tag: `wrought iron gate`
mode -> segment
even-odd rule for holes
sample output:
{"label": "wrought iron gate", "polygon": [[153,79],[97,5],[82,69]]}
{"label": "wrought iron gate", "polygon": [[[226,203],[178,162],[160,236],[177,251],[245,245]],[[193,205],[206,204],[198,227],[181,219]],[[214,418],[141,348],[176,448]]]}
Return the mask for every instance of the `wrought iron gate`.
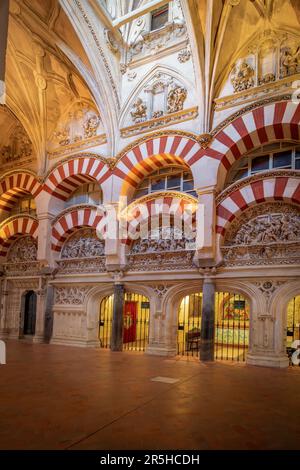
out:
{"label": "wrought iron gate", "polygon": [[144,352],[149,340],[149,329],[150,307],[150,303],[148,298],[140,294],[132,293],[125,293],[124,308],[123,314],[124,316],[123,343],[123,350],[140,351]]}
{"label": "wrought iron gate", "polygon": [[287,310],[287,320],[286,341],[287,353],[289,357],[290,361],[290,365],[292,365],[291,357],[293,353],[296,349],[294,344],[293,344],[295,340],[300,340],[300,295],[295,297],[289,302]]}
{"label": "wrought iron gate", "polygon": [[202,297],[202,293],[195,293],[183,298],[179,307],[178,322],[177,347],[177,355],[197,356],[198,354],[200,341],[201,323]]}
{"label": "wrought iron gate", "polygon": [[100,346],[103,348],[110,348],[110,344],[112,325],[113,303],[114,296],[110,295],[102,299],[100,304],[99,325],[99,334]]}
{"label": "wrought iron gate", "polygon": [[[140,294],[132,293],[125,293],[124,299],[123,316],[123,350],[144,351],[148,343],[149,339],[150,302],[148,298]],[[100,346],[103,348],[110,348],[110,345],[112,326],[113,306],[114,296],[110,295],[102,299],[100,304],[99,327],[99,334]]]}
{"label": "wrought iron gate", "polygon": [[[249,342],[249,332],[250,310],[249,303],[244,297],[239,294],[222,292],[217,292],[215,296],[215,359],[220,360],[245,361],[247,351]],[[177,355],[198,356],[200,347],[201,323],[202,297],[202,293],[195,293],[183,298],[179,307],[178,320],[177,345]]]}
{"label": "wrought iron gate", "polygon": [[216,303],[215,308],[216,313],[215,324],[215,359],[237,361],[245,361],[249,342],[249,333],[250,311],[249,303],[244,297],[239,294],[224,292],[217,292],[215,300]]}

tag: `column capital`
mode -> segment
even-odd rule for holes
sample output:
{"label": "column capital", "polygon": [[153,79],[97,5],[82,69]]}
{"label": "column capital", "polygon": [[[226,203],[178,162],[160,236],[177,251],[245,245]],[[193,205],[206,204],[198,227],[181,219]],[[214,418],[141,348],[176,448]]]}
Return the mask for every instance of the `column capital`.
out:
{"label": "column capital", "polygon": [[210,194],[215,195],[217,191],[216,185],[209,185],[211,186],[206,186],[196,189],[197,196],[208,195]]}

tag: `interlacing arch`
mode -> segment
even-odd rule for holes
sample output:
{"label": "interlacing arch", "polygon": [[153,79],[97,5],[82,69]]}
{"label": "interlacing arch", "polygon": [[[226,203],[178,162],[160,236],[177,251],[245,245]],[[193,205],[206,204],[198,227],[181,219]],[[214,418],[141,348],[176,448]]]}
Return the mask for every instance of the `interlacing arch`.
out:
{"label": "interlacing arch", "polygon": [[33,173],[26,171],[19,171],[17,172],[8,174],[3,177],[0,182],[0,212],[3,211],[9,212],[18,201],[21,198],[29,194],[31,194],[34,198],[39,194],[42,189],[41,184]]}
{"label": "interlacing arch", "polygon": [[[74,209],[60,216],[54,223],[52,229],[51,246],[53,251],[60,252],[65,240],[69,237],[71,233],[80,228],[87,227],[91,227],[96,229],[98,225],[104,216],[104,213],[94,207],[85,207],[87,208]],[[102,234],[104,237],[105,226],[102,229]]]}
{"label": "interlacing arch", "polygon": [[29,235],[36,239],[38,230],[38,221],[36,218],[29,216],[23,216],[19,215],[8,219],[0,225],[0,256],[5,257],[9,248],[14,241],[20,236]]}
{"label": "interlacing arch", "polygon": [[133,203],[123,212],[123,216],[126,216],[127,226],[127,237],[122,238],[122,243],[125,244],[130,245],[132,241],[137,238],[141,227],[145,223],[147,226],[150,232],[152,219],[156,219],[161,216],[167,216],[171,219],[179,219],[189,227],[195,226],[197,204],[197,200],[193,197],[186,195],[180,195],[174,193],[174,195],[171,194],[159,196],[153,193],[152,197],[146,196]]}
{"label": "interlacing arch", "polygon": [[234,184],[230,188],[223,192],[224,196],[222,198],[222,192],[219,197],[219,201],[217,205],[217,233],[223,237],[229,224],[244,211],[251,206],[266,202],[281,201],[294,204],[300,204],[300,177],[294,176],[269,176],[265,173],[252,178],[242,186],[240,181]]}
{"label": "interlacing arch", "polygon": [[148,137],[139,142],[135,145],[131,146],[129,150],[123,152],[113,172],[115,176],[123,180],[121,191],[122,196],[134,191],[139,184],[146,176],[155,171],[166,166],[175,165],[185,166],[188,170],[191,163],[197,156],[201,150],[200,144],[197,140],[196,136],[183,134],[167,133],[156,137]]}
{"label": "interlacing arch", "polygon": [[61,200],[66,201],[74,191],[83,184],[89,182],[97,182],[100,186],[111,174],[111,172],[105,163],[96,156],[86,154],[83,156],[79,156],[66,161],[60,164],[51,171],[44,184],[43,189],[50,194]]}

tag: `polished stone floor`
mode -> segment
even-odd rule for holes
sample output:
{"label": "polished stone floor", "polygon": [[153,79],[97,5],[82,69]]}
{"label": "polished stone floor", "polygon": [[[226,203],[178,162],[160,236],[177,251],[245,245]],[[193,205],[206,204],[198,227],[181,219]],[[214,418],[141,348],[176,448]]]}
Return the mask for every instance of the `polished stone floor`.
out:
{"label": "polished stone floor", "polygon": [[[300,366],[282,370],[275,370],[222,362],[204,365],[195,360],[188,361],[153,357],[136,353],[113,353],[109,351],[38,344],[34,345],[12,341],[7,341],[7,364],[0,367],[0,449],[223,449],[300,449]],[[150,380],[156,377],[178,380],[156,381]]]}

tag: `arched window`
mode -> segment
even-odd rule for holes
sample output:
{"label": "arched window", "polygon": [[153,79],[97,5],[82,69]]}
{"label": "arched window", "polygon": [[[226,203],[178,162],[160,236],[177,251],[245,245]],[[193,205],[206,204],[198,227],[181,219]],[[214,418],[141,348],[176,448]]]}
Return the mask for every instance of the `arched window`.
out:
{"label": "arched window", "polygon": [[36,215],[36,204],[34,199],[32,195],[29,194],[19,199],[13,207],[12,207],[10,215],[14,215],[21,214],[25,213],[34,216]]}
{"label": "arched window", "polygon": [[148,194],[157,192],[170,191],[177,191],[189,194],[193,196],[197,197],[196,193],[194,190],[194,184],[192,174],[189,170],[176,166],[170,166],[158,170],[154,172],[147,177],[141,182],[136,191],[134,195],[134,199],[137,199]]}
{"label": "arched window", "polygon": [[300,145],[296,146],[294,143],[284,142],[279,143],[275,143],[262,146],[256,149],[240,159],[233,166],[227,178],[226,185],[227,186],[242,178],[254,175],[260,172],[275,169],[300,169]]}
{"label": "arched window", "polygon": [[100,188],[97,183],[85,183],[78,188],[74,191],[66,202],[65,204],[67,208],[68,207],[79,204],[89,204],[98,205],[102,203],[102,193]]}

